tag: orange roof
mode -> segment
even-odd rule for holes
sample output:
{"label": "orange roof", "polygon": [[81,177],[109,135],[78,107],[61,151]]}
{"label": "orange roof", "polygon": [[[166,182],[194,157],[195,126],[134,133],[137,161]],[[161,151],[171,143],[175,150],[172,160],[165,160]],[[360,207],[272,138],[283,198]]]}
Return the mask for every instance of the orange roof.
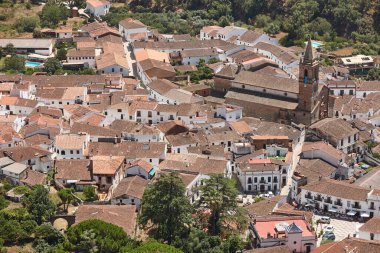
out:
{"label": "orange roof", "polygon": [[287,136],[280,136],[264,135],[257,135],[249,137],[253,140],[261,140],[276,139],[287,140],[290,138]]}
{"label": "orange roof", "polygon": [[271,159],[250,159],[249,162],[251,164],[265,164],[272,163]]}
{"label": "orange roof", "polygon": [[99,7],[107,4],[110,2],[106,1],[92,0],[87,0],[86,3],[89,4],[94,7]]}
{"label": "orange roof", "polygon": [[232,129],[241,134],[242,133],[247,133],[252,132],[252,130],[248,124],[244,121],[238,121],[236,122],[231,122],[230,125]]}
{"label": "orange roof", "polygon": [[164,52],[160,52],[156,50],[148,49],[144,49],[146,50],[142,50],[138,51],[135,53],[136,61],[142,61],[148,59],[152,59],[164,62],[169,62],[169,54]]}
{"label": "orange roof", "polygon": [[[308,229],[308,225],[306,221],[300,218],[298,219],[289,219],[289,217],[284,217],[283,219],[279,218],[257,219],[256,222],[255,227],[258,233],[261,238],[267,238],[267,237],[269,233],[273,236],[273,235],[277,234],[277,232],[275,228],[279,223],[286,223],[290,225],[294,223],[296,225],[302,230],[302,236],[314,236],[313,232],[312,232]],[[280,238],[280,233],[279,236]]]}
{"label": "orange roof", "polygon": [[1,98],[0,101],[0,105],[15,105],[17,102],[18,98],[16,97],[9,97],[5,96]]}

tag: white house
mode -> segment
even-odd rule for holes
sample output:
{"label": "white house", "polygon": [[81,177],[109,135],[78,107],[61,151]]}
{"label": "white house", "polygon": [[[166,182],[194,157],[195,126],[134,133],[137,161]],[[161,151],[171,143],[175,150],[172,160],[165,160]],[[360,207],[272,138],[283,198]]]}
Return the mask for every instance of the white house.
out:
{"label": "white house", "polygon": [[243,162],[235,162],[236,169],[238,178],[245,192],[266,192],[271,191],[275,193],[285,186],[287,182],[287,177],[290,165],[283,162],[279,160],[269,159],[250,159]]}
{"label": "white house", "polygon": [[125,77],[129,75],[129,65],[127,59],[125,55],[120,53],[106,53],[100,55],[96,57],[96,64],[97,72],[100,74],[114,73],[118,73]]}
{"label": "white house", "polygon": [[192,50],[185,50],[180,52],[181,62],[184,65],[196,65],[201,61],[199,60],[204,60],[206,64],[207,63],[208,63],[210,59],[214,59],[219,60],[224,57],[220,55],[224,53],[218,52],[218,50],[214,49],[196,49]]}
{"label": "white house", "polygon": [[108,13],[111,6],[111,4],[109,1],[103,0],[86,0],[86,6],[85,11],[96,17],[102,16],[107,14]]}
{"label": "white house", "polygon": [[[92,162],[93,176],[98,186],[100,191],[108,192],[109,189],[111,192],[115,189],[123,178],[123,173],[125,166],[125,156],[100,156],[96,155],[96,156],[91,157]],[[110,196],[107,197],[110,198]]]}
{"label": "white house", "polygon": [[221,105],[217,106],[216,112],[216,116],[224,119],[227,121],[235,121],[242,118],[242,112],[243,108],[239,106],[234,105],[224,104],[225,105]]}
{"label": "white house", "polygon": [[[252,242],[255,248],[268,248],[280,245],[286,245],[290,250],[290,252],[308,253],[317,247],[317,238],[314,231],[309,223],[305,219],[303,216],[281,216],[275,217],[267,216],[269,217],[257,218],[250,226],[250,231],[251,235],[250,238],[258,238]],[[273,251],[276,252],[283,252],[281,251]]]}
{"label": "white house", "polygon": [[138,20],[132,19],[133,18],[128,18],[119,22],[119,31],[122,36],[126,40],[130,42],[137,41],[147,41],[148,39],[148,31],[147,26]]}
{"label": "white house", "polygon": [[148,185],[149,181],[139,176],[133,176],[122,179],[113,191],[111,200],[111,204],[128,205],[136,205],[136,209],[139,210],[141,205],[141,203],[145,188]]}
{"label": "white house", "polygon": [[303,206],[308,206],[314,209],[332,213],[340,213],[345,215],[365,218],[372,217],[380,217],[380,194],[379,190],[362,187],[339,181],[321,178],[321,179],[311,184],[301,187],[300,197],[297,202]]}
{"label": "white house", "polygon": [[345,153],[349,153],[357,151],[355,145],[357,140],[359,140],[359,130],[352,127],[350,123],[342,119],[326,118],[311,125],[308,130],[310,135],[314,136],[318,138],[326,141],[338,149],[343,151]]}
{"label": "white house", "polygon": [[141,159],[131,164],[126,166],[125,175],[125,177],[134,176],[139,176],[143,178],[148,179],[152,178],[155,174],[156,170],[152,164],[144,160]]}
{"label": "white house", "polygon": [[21,179],[25,178],[26,174],[26,171],[28,167],[27,165],[19,163],[13,163],[9,165],[1,168],[0,170],[2,175],[9,179],[15,184],[19,184]]}
{"label": "white house", "polygon": [[299,62],[299,58],[287,48],[267,43],[263,42],[257,42],[259,43],[255,44],[253,48],[255,52],[264,56],[265,56],[273,61],[293,79],[297,79],[297,76],[293,73],[293,69],[297,67],[298,69]]}
{"label": "white house", "polygon": [[0,39],[0,47],[4,48],[7,44],[12,44],[16,50],[17,53],[33,53],[45,56],[50,56],[53,52],[53,47],[54,43],[52,39],[20,38],[16,38],[12,39]]}
{"label": "white house", "polygon": [[216,39],[217,37],[217,32],[223,27],[217,26],[206,26],[202,28],[200,32],[200,39],[203,40],[209,40]]}
{"label": "white house", "polygon": [[83,159],[85,155],[85,151],[86,151],[88,147],[89,137],[86,133],[86,135],[66,134],[63,134],[61,135],[57,135],[55,139],[54,147],[54,151],[55,151],[57,155],[57,159]]}
{"label": "white house", "polygon": [[86,67],[91,68],[95,68],[95,49],[93,48],[91,49],[79,49],[81,50],[75,49],[69,49],[67,52],[67,62],[70,63],[84,64],[85,66]]}
{"label": "white house", "polygon": [[373,217],[373,218],[369,220],[364,224],[360,226],[357,230],[356,234],[358,238],[366,240],[380,240],[380,229],[379,231],[380,225],[380,217]]}
{"label": "white house", "polygon": [[244,45],[250,47],[254,47],[257,43],[262,42],[271,44],[276,45],[278,45],[278,40],[275,38],[273,38],[266,34],[260,33],[255,31],[247,30],[246,32],[239,36],[236,42],[237,45]]}

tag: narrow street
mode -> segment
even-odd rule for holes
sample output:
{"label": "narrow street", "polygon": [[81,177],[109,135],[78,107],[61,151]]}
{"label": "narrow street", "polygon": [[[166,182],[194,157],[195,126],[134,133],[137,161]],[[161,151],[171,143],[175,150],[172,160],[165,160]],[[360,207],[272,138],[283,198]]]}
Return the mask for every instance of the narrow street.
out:
{"label": "narrow street", "polygon": [[298,163],[300,158],[299,156],[302,150],[303,142],[304,142],[302,137],[301,140],[301,142],[297,145],[293,151],[293,161],[291,169],[288,174],[287,183],[288,184],[284,186],[281,191],[281,195],[287,196],[289,193],[291,185],[291,179],[295,169]]}
{"label": "narrow street", "polygon": [[129,76],[135,76],[135,73],[137,73],[136,68],[136,61],[134,56],[132,52],[132,47],[129,42],[123,42],[125,54],[128,62],[129,68],[130,69]]}

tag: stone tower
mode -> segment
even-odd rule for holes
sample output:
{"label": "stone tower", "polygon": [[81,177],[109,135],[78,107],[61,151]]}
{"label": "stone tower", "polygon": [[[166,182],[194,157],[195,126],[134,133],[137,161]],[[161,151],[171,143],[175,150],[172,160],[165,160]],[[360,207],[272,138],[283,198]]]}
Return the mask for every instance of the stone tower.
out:
{"label": "stone tower", "polygon": [[317,105],[318,95],[319,71],[319,63],[314,54],[312,44],[310,37],[309,37],[305,53],[303,58],[300,62],[299,67],[299,93],[298,110],[303,111],[307,113],[312,113]]}

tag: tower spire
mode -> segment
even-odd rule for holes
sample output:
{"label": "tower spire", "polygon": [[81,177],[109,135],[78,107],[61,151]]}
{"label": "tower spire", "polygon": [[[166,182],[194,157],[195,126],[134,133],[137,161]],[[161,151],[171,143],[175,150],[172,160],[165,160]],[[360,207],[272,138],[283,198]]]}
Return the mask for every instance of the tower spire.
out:
{"label": "tower spire", "polygon": [[312,45],[311,38],[312,37],[308,36],[308,41],[305,52],[303,62],[306,63],[312,63],[314,61],[315,57],[314,58],[314,53]]}

